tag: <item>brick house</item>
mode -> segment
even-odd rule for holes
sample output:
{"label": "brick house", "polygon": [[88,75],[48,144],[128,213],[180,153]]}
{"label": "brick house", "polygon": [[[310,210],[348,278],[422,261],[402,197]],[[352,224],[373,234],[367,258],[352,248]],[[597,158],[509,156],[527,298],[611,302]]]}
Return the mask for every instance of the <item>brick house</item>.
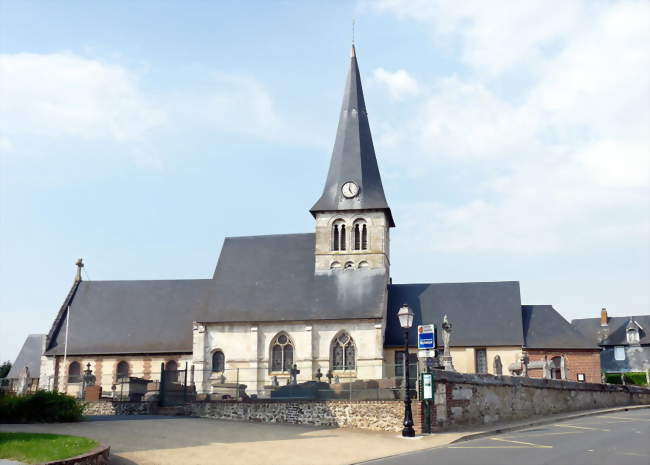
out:
{"label": "brick house", "polygon": [[559,379],[599,383],[601,379],[601,373],[600,350],[577,330],[550,305],[522,305],[522,311],[525,345],[529,360],[528,377]]}

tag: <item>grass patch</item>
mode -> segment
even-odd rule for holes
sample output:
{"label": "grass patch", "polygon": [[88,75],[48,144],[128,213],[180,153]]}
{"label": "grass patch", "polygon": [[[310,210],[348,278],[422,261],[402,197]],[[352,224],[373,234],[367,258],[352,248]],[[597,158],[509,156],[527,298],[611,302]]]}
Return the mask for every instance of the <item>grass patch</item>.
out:
{"label": "grass patch", "polygon": [[73,436],[49,434],[4,432],[0,432],[0,458],[5,459],[11,459],[31,464],[56,460],[72,457],[88,452],[97,446],[98,442],[88,438]]}

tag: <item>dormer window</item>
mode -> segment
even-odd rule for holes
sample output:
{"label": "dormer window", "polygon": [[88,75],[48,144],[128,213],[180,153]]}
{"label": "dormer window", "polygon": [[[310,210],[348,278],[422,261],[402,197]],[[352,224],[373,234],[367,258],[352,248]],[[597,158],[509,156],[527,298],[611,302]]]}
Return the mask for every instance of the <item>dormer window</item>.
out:
{"label": "dormer window", "polygon": [[626,337],[628,344],[632,345],[633,344],[640,344],[640,337],[639,330],[642,329],[638,323],[634,320],[630,318],[626,327]]}
{"label": "dormer window", "polygon": [[346,246],[346,228],[345,223],[341,220],[337,220],[332,227],[332,251],[345,251],[347,247]]}

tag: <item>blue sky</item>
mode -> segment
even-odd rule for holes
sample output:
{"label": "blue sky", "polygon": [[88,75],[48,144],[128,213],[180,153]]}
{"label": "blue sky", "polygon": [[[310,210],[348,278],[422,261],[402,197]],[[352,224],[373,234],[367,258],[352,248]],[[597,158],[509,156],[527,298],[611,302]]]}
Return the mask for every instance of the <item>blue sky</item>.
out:
{"label": "blue sky", "polygon": [[392,236],[392,275],[395,282],[520,281],[524,304],[553,304],[566,318],[595,317],[603,305],[614,315],[649,313],[649,191],[649,5],[646,1],[603,2],[466,2],[387,0],[368,2],[18,2],[2,0],[0,6],[0,251],[1,294],[0,359],[14,359],[27,333],[46,332],[73,280],[75,259],[84,257],[88,280],[201,278],[211,276],[224,236],[308,232],[314,227],[308,210],[322,190],[332,147],[349,54],[352,18],[356,18],[356,43],[370,119],[386,192],[397,224]]}

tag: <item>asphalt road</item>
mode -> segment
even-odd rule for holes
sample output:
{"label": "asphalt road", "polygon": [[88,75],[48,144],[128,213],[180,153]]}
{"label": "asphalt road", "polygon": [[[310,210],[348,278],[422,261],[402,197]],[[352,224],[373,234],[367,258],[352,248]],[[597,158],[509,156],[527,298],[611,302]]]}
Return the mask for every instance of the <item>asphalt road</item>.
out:
{"label": "asphalt road", "polygon": [[543,465],[650,465],[650,409],[641,409],[580,418],[479,439],[455,443],[447,446],[394,456],[362,463],[369,465]]}

